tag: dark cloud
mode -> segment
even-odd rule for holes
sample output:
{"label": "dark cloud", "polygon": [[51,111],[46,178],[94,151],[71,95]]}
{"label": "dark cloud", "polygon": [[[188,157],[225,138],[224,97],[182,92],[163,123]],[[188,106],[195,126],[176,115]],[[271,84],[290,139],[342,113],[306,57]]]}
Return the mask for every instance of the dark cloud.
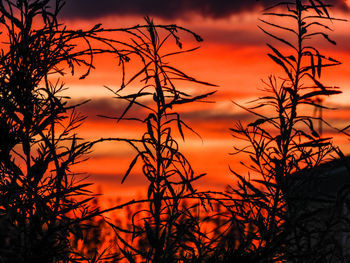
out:
{"label": "dark cloud", "polygon": [[181,115],[185,121],[190,122],[197,122],[195,121],[204,122],[218,122],[231,123],[235,121],[243,121],[252,120],[253,115],[245,112],[239,112],[232,110],[233,111],[219,112],[209,109],[207,110],[199,110],[188,112],[186,112]]}
{"label": "dark cloud", "polygon": [[[122,114],[128,104],[124,101],[111,98],[99,98],[97,99],[93,99],[82,105],[78,109],[83,115],[87,116],[89,121],[105,122],[107,119],[100,117],[101,115],[112,118],[119,118]],[[128,112],[127,117],[142,118],[144,114],[143,108],[139,107],[140,106],[135,105],[135,107],[131,107]],[[71,101],[71,104],[79,104],[84,100],[75,99]]]}
{"label": "dark cloud", "polygon": [[[119,100],[119,101],[112,98],[100,98],[98,99],[94,99],[87,103],[79,107],[79,111],[83,114],[87,116],[90,121],[103,122],[107,120],[96,115],[101,115],[118,118],[124,110],[127,105],[123,101]],[[251,120],[251,115],[244,112],[215,111],[210,109],[204,109],[202,110],[196,110],[182,113],[181,115],[185,121],[190,122],[204,122],[216,121],[223,122],[229,122],[241,120]],[[132,107],[129,112],[127,117],[142,118],[147,115],[143,109],[139,107]],[[77,103],[82,102],[79,100],[75,100],[72,102]]]}
{"label": "dark cloud", "polygon": [[[100,0],[67,0],[67,2],[63,12],[66,17],[75,18],[96,18],[108,15],[125,15],[129,14],[146,16],[147,15],[171,19],[184,17],[195,13],[207,17],[223,17],[244,11],[250,11],[257,8],[267,7],[279,2],[275,0],[223,0],[171,0],[169,1],[161,0]],[[331,0],[327,2],[334,5],[339,8],[346,8],[345,0]]]}

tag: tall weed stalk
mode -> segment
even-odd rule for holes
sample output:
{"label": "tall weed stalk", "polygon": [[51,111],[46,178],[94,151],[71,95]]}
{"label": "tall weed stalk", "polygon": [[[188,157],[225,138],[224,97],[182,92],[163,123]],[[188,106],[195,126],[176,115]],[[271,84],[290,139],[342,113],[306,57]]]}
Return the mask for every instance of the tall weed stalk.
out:
{"label": "tall weed stalk", "polygon": [[[167,49],[169,40],[174,40],[178,48],[182,47],[179,37],[179,31],[184,31],[194,36],[197,41],[202,41],[199,36],[189,31],[174,25],[166,26],[155,25],[151,19],[146,18],[147,26],[136,32],[133,39],[134,54],[138,56],[142,63],[142,69],[128,80],[118,91],[112,91],[117,99],[127,101],[127,106],[117,121],[136,121],[146,130],[140,138],[124,139],[118,139],[126,142],[135,150],[136,154],[123,178],[122,183],[132,175],[131,171],[140,163],[143,175],[148,181],[147,197],[144,201],[144,210],[134,212],[131,232],[122,229],[114,225],[118,237],[121,244],[121,251],[130,263],[141,257],[146,262],[176,262],[180,260],[189,260],[197,257],[201,246],[201,235],[196,210],[198,200],[201,196],[192,184],[204,174],[196,175],[187,159],[180,151],[178,143],[175,137],[177,133],[184,140],[184,129],[194,130],[182,120],[176,108],[181,105],[203,100],[214,92],[193,96],[177,88],[178,83],[190,83],[213,86],[211,84],[199,81],[189,76],[166,61],[169,57],[193,50],[169,52]],[[141,117],[128,116],[129,110],[135,107],[142,113]],[[133,243],[129,244],[123,236],[122,232],[132,234]],[[139,80],[143,84],[139,89],[134,83]],[[136,240],[142,240],[142,246],[137,245]],[[184,205],[184,200],[187,200],[188,206]]]}
{"label": "tall weed stalk", "polygon": [[[321,117],[310,114],[312,108],[328,109],[326,105],[320,103],[324,98],[341,93],[338,88],[324,85],[320,79],[325,67],[339,66],[340,62],[322,53],[317,46],[318,41],[323,40],[335,45],[334,41],[328,35],[330,22],[338,20],[330,15],[328,4],[320,0],[297,0],[286,2],[281,2],[265,10],[263,15],[272,20],[260,19],[264,26],[260,29],[273,40],[275,44],[267,44],[270,50],[269,56],[275,64],[281,68],[283,73],[278,77],[271,75],[264,84],[267,95],[252,102],[253,106],[247,107],[235,104],[257,118],[248,125],[238,121],[231,130],[235,138],[247,142],[244,148],[235,148],[235,154],[245,154],[249,161],[242,162],[249,172],[246,176],[232,170],[238,181],[238,186],[230,188],[233,198],[235,215],[241,235],[239,250],[231,248],[225,250],[227,255],[235,257],[239,254],[256,262],[278,262],[288,260],[288,262],[328,262],[334,257],[342,257],[334,232],[334,226],[339,224],[339,217],[335,217],[335,208],[315,199],[325,197],[306,193],[311,181],[316,185],[321,176],[326,176],[315,168],[330,160],[336,155],[336,148],[332,143],[332,138],[318,132],[316,127],[319,122],[327,124]],[[277,23],[276,18],[283,22]]]}

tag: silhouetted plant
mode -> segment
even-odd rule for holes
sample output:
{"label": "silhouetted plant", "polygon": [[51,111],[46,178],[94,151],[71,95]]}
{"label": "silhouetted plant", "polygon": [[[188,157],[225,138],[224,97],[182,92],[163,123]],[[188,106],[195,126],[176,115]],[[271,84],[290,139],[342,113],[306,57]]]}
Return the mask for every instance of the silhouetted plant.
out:
{"label": "silhouetted plant", "polygon": [[[98,215],[100,216],[95,216],[88,220],[84,221],[80,224],[75,225],[74,233],[71,237],[71,244],[73,251],[79,255],[79,259],[84,262],[117,262],[121,258],[118,252],[118,248],[114,244],[114,237],[112,228],[108,225],[103,215]],[[90,204],[91,211],[93,209],[98,212],[102,211],[99,197],[97,195]]]}
{"label": "silhouetted plant", "polygon": [[[238,106],[257,117],[255,121],[248,124],[237,122],[232,130],[234,137],[247,143],[244,148],[235,148],[235,153],[242,153],[249,157],[243,164],[249,171],[246,177],[232,170],[238,181],[238,185],[231,187],[235,223],[232,227],[237,229],[241,233],[239,246],[224,249],[223,263],[241,257],[247,262],[279,262],[287,260],[291,262],[327,262],[335,257],[343,257],[334,236],[335,226],[339,227],[340,218],[334,216],[337,208],[316,200],[320,196],[313,196],[306,191],[310,181],[317,183],[318,178],[327,175],[314,168],[332,159],[337,150],[332,144],[331,138],[318,133],[315,127],[317,121],[325,122],[322,118],[307,113],[313,107],[328,109],[325,105],[320,104],[320,98],[341,93],[338,88],[327,86],[321,83],[320,78],[324,68],[341,64],[336,60],[322,54],[315,45],[314,39],[320,37],[333,44],[326,31],[330,30],[328,21],[338,20],[329,15],[329,5],[320,0],[297,0],[279,3],[264,11],[265,16],[282,19],[282,24],[266,20],[261,20],[266,26],[261,30],[275,40],[279,47],[267,44],[271,51],[268,56],[283,69],[284,75],[278,78],[271,75],[265,85],[269,94],[254,101],[251,107]],[[273,34],[266,27],[275,30]],[[279,29],[283,34],[277,34]]]}
{"label": "silhouetted plant", "polygon": [[[78,180],[71,169],[73,165],[84,160],[84,155],[90,151],[93,143],[84,141],[76,135],[75,131],[85,118],[76,112],[77,105],[68,105],[69,98],[64,96],[64,86],[59,82],[50,82],[51,77],[59,77],[68,68],[73,75],[75,65],[86,65],[87,71],[81,78],[87,77],[92,66],[93,54],[111,52],[118,54],[122,63],[126,58],[113,45],[119,42],[100,37],[98,33],[105,31],[98,25],[89,30],[69,30],[58,22],[58,17],[64,2],[60,0],[53,1],[47,0],[1,0],[0,5],[0,23],[4,38],[0,55],[0,175],[0,211],[1,233],[0,262],[59,262],[78,261],[77,256],[73,256],[69,237],[83,220],[99,214],[98,210],[89,208],[90,193],[87,189],[88,185]],[[105,49],[94,49],[91,44],[94,40],[107,45]]]}
{"label": "silhouetted plant", "polygon": [[[190,260],[198,257],[198,241],[202,238],[196,213],[197,201],[201,196],[191,184],[204,175],[195,175],[189,162],[181,152],[174,136],[174,129],[184,139],[184,128],[192,130],[181,118],[179,113],[175,109],[179,105],[191,103],[204,99],[214,92],[193,96],[177,88],[177,82],[183,81],[207,85],[211,84],[196,80],[169,64],[165,59],[171,56],[190,51],[165,52],[168,40],[172,38],[180,49],[182,46],[177,31],[184,31],[193,35],[197,41],[201,41],[200,37],[192,32],[174,25],[164,26],[154,25],[151,19],[146,18],[147,26],[135,32],[133,40],[134,52],[142,62],[142,69],[137,73],[117,91],[112,91],[117,98],[128,102],[127,106],[117,121],[125,120],[140,122],[146,130],[139,139],[115,139],[126,142],[136,151],[136,155],[132,161],[121,183],[126,180],[135,166],[140,163],[142,167],[142,173],[148,181],[148,191],[143,210],[135,212],[132,218],[132,231],[126,231],[115,225],[116,233],[121,243],[121,251],[130,263],[141,257],[146,262],[176,262],[180,260]],[[143,247],[128,243],[123,236],[123,231],[132,235],[133,240],[142,240]],[[143,117],[126,116],[131,107],[138,107]],[[132,91],[125,93],[136,80],[140,80],[143,86]],[[184,199],[188,199],[188,206],[184,205]],[[163,31],[160,35],[157,31]]]}

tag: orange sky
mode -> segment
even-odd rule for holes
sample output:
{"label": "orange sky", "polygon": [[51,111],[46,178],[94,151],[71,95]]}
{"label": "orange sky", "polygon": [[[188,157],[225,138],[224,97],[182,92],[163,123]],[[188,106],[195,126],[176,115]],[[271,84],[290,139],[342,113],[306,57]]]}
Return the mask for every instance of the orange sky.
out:
{"label": "orange sky", "polygon": [[[199,50],[182,55],[171,63],[190,75],[202,80],[218,85],[217,92],[210,100],[216,103],[204,104],[196,104],[191,108],[179,108],[185,118],[202,137],[203,141],[188,131],[185,143],[180,143],[182,151],[188,158],[196,172],[208,174],[197,184],[204,189],[223,190],[226,185],[234,182],[233,177],[230,173],[228,167],[238,168],[238,159],[229,155],[237,141],[233,140],[229,130],[237,120],[247,120],[249,116],[233,105],[232,100],[243,103],[253,99],[262,94],[258,89],[264,87],[260,79],[267,79],[268,75],[281,73],[280,68],[272,63],[267,56],[268,49],[265,43],[271,41],[258,28],[260,14],[256,12],[243,12],[223,18],[204,18],[198,15],[184,19],[165,20],[155,17],[157,23],[175,23],[190,29],[201,35],[204,39]],[[104,56],[96,59],[96,68],[86,80],[78,80],[78,75],[63,78],[70,89],[66,92],[76,101],[91,99],[89,103],[81,107],[81,111],[89,117],[79,131],[80,136],[89,139],[97,139],[101,137],[127,137],[140,135],[140,130],[132,123],[117,123],[112,120],[103,119],[96,116],[98,114],[111,115],[116,117],[120,115],[122,108],[118,101],[113,100],[111,93],[103,87],[104,85],[116,90],[120,84],[120,70],[116,67],[113,58]],[[143,193],[145,181],[140,174],[133,173],[124,184],[120,184],[122,177],[135,153],[124,143],[102,143],[95,147],[88,161],[78,166],[75,171],[87,172],[91,179],[108,197],[131,196]],[[339,111],[325,114],[329,121],[339,127],[345,126],[350,120],[350,108],[348,103],[350,96],[350,36],[349,23],[334,23],[333,37],[339,44],[335,47],[322,44],[321,48],[325,53],[342,61],[342,65],[324,72],[323,76],[326,84],[342,87],[343,94],[328,100],[331,104],[339,107]],[[142,16],[109,16],[101,18],[85,20],[79,19],[64,21],[74,28],[87,27],[100,22],[106,27],[131,26],[143,22]],[[337,137],[335,141],[340,144],[345,152],[350,153],[349,141],[345,138]],[[184,37],[184,48],[192,48],[198,44],[186,37]],[[192,89],[198,93],[214,89],[197,86]],[[350,14],[338,13],[337,16],[350,19]],[[128,70],[133,71],[133,66]]]}

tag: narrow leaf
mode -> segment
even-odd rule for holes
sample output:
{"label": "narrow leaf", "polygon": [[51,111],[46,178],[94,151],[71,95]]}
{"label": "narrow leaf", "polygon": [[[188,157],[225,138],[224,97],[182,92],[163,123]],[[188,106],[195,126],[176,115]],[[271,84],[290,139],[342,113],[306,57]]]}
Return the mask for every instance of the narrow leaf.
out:
{"label": "narrow leaf", "polygon": [[138,159],[139,155],[138,153],[136,156],[132,161],[129,166],[127,171],[124,176],[121,182],[123,184],[125,180],[130,173],[132,169],[135,165]]}

